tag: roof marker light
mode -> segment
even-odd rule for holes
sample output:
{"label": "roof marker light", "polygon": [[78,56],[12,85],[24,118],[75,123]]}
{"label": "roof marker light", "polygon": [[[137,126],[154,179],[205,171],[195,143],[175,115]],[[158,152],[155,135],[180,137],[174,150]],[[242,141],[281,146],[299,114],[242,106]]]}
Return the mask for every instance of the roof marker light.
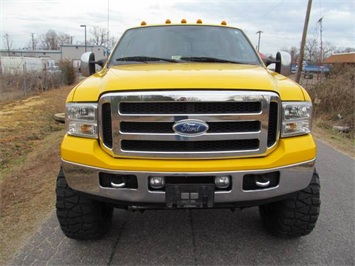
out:
{"label": "roof marker light", "polygon": [[200,19],[199,18],[196,22],[196,23],[201,24],[202,24],[202,20]]}
{"label": "roof marker light", "polygon": [[227,24],[227,22],[226,21],[222,21],[221,24],[221,25],[226,26]]}
{"label": "roof marker light", "polygon": [[141,24],[141,26],[146,26],[148,24],[144,21],[142,21]]}
{"label": "roof marker light", "polygon": [[168,19],[164,22],[167,24],[171,24],[171,20],[169,19]]}
{"label": "roof marker light", "polygon": [[187,23],[186,19],[182,19],[181,21],[182,25],[183,23]]}

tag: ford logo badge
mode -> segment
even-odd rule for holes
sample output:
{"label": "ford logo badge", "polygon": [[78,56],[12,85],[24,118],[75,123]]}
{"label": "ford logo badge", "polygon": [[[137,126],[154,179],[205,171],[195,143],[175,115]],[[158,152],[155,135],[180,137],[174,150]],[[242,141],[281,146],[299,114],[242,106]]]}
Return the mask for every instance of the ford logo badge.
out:
{"label": "ford logo badge", "polygon": [[203,121],[199,120],[189,119],[185,119],[187,120],[181,120],[177,122],[173,125],[173,128],[174,132],[181,136],[192,137],[196,136],[200,136],[207,132],[208,128],[209,128],[208,124]]}

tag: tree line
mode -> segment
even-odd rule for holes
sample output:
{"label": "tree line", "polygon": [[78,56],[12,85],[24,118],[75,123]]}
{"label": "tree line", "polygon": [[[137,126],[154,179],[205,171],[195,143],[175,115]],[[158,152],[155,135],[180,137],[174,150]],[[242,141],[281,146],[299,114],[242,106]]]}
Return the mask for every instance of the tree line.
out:
{"label": "tree line", "polygon": [[[59,50],[61,45],[68,45],[73,44],[84,45],[85,41],[83,40],[79,41],[74,39],[74,37],[68,34],[64,33],[57,33],[55,30],[51,29],[45,33],[37,35],[33,33],[30,34],[30,38],[27,44],[20,49],[31,50]],[[114,45],[115,41],[114,37],[110,35],[107,29],[97,26],[95,26],[89,29],[89,36],[86,41],[87,45],[94,45],[99,46],[101,45],[110,48]],[[10,50],[14,49],[14,40],[10,34],[6,33],[2,36],[3,38],[3,42],[6,50],[10,51]]]}
{"label": "tree line", "polygon": [[[321,46],[320,42],[317,39],[313,38],[309,38],[306,42],[304,50],[304,60],[311,64],[315,64],[321,62],[328,57],[333,54],[338,53],[346,53],[355,52],[355,48],[348,47],[346,48],[338,48],[334,45],[331,43],[327,41],[323,42]],[[286,51],[291,54],[292,62],[296,63],[300,52],[299,48],[295,46],[294,46],[287,48],[283,48],[282,50]]]}
{"label": "tree line", "polygon": [[[22,49],[29,50],[59,50],[61,45],[74,44],[74,37],[64,33],[58,33],[50,28],[46,33],[38,35],[31,33],[29,43]],[[355,48],[338,48],[328,41],[323,42],[321,46],[317,39],[311,38],[306,41],[304,58],[307,62],[312,64],[321,62],[333,53],[344,53],[355,52]],[[106,28],[95,26],[89,29],[89,37],[87,40],[87,45],[104,46],[110,48],[114,46],[115,42],[115,38],[109,34]],[[299,55],[299,48],[294,46],[281,49],[288,52],[291,54],[292,62],[296,62]],[[5,49],[9,51],[14,48],[13,39],[7,32],[3,36]],[[75,40],[75,44],[85,45],[85,40],[79,41]]]}

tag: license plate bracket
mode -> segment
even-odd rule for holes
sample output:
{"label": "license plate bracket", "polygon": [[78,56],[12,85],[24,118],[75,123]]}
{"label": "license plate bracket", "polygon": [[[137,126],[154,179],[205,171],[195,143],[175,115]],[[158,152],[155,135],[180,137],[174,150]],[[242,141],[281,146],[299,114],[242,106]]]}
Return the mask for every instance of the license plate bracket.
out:
{"label": "license plate bracket", "polygon": [[177,185],[167,185],[165,190],[166,200],[166,206],[169,208],[177,207],[178,208],[201,208],[206,207],[211,208],[214,204],[214,185],[206,184],[193,185],[189,184],[181,184]]}

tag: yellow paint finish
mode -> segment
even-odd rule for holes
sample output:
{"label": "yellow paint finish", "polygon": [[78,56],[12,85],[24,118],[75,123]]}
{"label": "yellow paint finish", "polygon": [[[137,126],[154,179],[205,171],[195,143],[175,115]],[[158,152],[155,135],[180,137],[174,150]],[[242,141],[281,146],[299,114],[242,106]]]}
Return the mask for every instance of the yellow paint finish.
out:
{"label": "yellow paint finish", "polygon": [[183,63],[144,63],[114,66],[97,73],[83,81],[80,85],[75,88],[68,98],[68,101],[81,102],[96,102],[103,93],[117,91],[151,90],[164,89],[170,90],[173,89],[216,90],[214,89],[256,90],[273,91],[279,94],[283,101],[303,101],[309,98],[306,93],[298,84],[279,74],[269,71],[263,66],[237,64],[215,63]]}
{"label": "yellow paint finish", "polygon": [[316,155],[316,145],[311,135],[288,138],[281,139],[276,150],[266,157],[251,158],[203,160],[183,159],[170,160],[164,159],[154,159],[156,160],[144,159],[113,158],[102,150],[99,145],[97,140],[74,137],[66,135],[63,140],[61,148],[61,155],[64,160],[71,162],[104,169],[128,171],[177,172],[210,172],[233,171],[260,170],[282,167],[315,159]]}

